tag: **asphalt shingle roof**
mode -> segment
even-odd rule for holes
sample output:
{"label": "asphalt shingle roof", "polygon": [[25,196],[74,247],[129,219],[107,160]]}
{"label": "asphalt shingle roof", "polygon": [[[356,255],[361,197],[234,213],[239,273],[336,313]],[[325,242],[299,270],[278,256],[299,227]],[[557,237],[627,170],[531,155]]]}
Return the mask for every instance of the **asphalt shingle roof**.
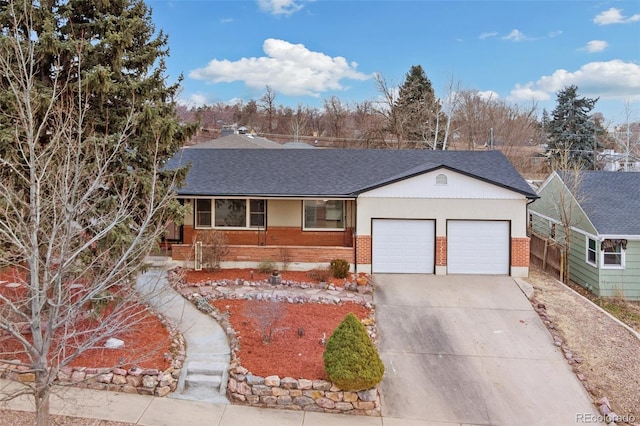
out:
{"label": "asphalt shingle roof", "polygon": [[[640,235],[640,172],[581,171],[579,177],[580,205],[598,232],[607,235]],[[568,174],[559,174],[566,181]]]}
{"label": "asphalt shingle roof", "polygon": [[530,198],[538,198],[535,193],[500,151],[445,151],[423,150],[310,149],[289,150],[249,149],[182,149],[168,164],[168,169],[191,164],[184,186],[176,191],[181,195],[313,197],[354,197],[364,191],[438,168],[443,167],[486,181],[522,194]]}

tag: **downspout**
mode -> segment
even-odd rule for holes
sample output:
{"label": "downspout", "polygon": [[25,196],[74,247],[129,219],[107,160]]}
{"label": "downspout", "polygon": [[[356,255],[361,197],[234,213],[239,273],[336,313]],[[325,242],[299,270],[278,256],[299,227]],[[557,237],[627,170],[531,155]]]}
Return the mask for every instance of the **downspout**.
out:
{"label": "downspout", "polygon": [[354,250],[354,271],[357,275],[358,271],[358,261],[357,238],[357,196],[355,197],[352,212],[352,222],[354,231],[352,233],[352,242]]}

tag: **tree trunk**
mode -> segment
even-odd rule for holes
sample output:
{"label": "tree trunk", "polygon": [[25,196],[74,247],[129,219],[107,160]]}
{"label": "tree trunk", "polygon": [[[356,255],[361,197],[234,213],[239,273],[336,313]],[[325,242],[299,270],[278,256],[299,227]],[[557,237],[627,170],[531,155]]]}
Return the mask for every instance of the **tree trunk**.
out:
{"label": "tree trunk", "polygon": [[49,426],[50,399],[50,390],[48,385],[47,374],[45,371],[37,371],[36,374],[35,402],[36,418],[36,422],[37,426]]}

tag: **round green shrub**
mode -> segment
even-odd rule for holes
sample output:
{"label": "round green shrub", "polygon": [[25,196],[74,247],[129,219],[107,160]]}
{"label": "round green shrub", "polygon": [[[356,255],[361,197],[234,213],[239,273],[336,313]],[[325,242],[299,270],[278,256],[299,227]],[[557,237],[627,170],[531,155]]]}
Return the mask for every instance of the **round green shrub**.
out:
{"label": "round green shrub", "polygon": [[350,265],[348,261],[344,259],[333,259],[330,263],[330,270],[332,274],[335,278],[347,278],[350,267]]}
{"label": "round green shrub", "polygon": [[323,356],[324,366],[327,378],[342,390],[355,391],[372,388],[381,381],[384,373],[384,366],[379,356],[377,349],[371,340],[364,326],[353,313],[349,313],[328,339]]}

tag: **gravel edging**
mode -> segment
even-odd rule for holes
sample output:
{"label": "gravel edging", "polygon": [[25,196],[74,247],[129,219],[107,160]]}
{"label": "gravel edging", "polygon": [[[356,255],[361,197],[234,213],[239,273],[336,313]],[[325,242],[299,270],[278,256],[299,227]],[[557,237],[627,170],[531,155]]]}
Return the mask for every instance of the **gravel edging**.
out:
{"label": "gravel edging", "polygon": [[533,285],[534,293],[530,300],[534,308],[551,334],[555,345],[559,347],[568,363],[591,397],[604,422],[610,425],[619,424],[637,425],[640,420],[640,393],[637,386],[637,377],[640,377],[640,340],[637,332],[574,290],[541,271],[532,270],[528,281]]}

